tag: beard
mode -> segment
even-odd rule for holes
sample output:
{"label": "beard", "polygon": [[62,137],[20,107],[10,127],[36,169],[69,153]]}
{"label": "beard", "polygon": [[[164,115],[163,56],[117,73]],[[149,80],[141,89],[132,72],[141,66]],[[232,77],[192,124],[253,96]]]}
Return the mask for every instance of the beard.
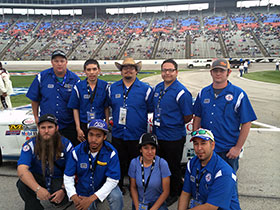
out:
{"label": "beard", "polygon": [[37,135],[35,149],[35,153],[40,160],[41,160],[41,164],[43,176],[45,176],[46,168],[46,166],[52,175],[54,171],[54,161],[60,158],[61,156],[62,146],[60,133],[56,131],[54,135],[48,137],[44,137],[40,134]]}
{"label": "beard", "polygon": [[125,76],[124,78],[127,80],[131,80],[132,78],[132,76]]}

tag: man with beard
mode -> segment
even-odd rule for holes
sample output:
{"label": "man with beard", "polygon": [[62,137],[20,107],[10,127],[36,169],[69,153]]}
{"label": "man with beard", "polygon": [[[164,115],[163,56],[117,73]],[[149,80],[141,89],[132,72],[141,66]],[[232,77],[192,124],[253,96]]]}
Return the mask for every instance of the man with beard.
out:
{"label": "man with beard", "polygon": [[233,169],[218,155],[214,152],[215,144],[214,134],[210,130],[204,129],[199,129],[191,133],[193,144],[196,156],[189,161],[188,162],[184,180],[184,184],[178,204],[178,210],[186,210],[190,205],[190,209],[203,210],[207,209],[208,210],[240,210],[240,208],[237,191],[236,175]]}
{"label": "man with beard", "polygon": [[127,174],[130,161],[139,155],[138,143],[142,134],[147,132],[147,128],[148,112],[153,112],[152,103],[152,88],[148,85],[142,82],[137,78],[137,74],[140,70],[142,66],[141,61],[137,63],[131,58],[125,58],[122,64],[116,62],[115,65],[121,71],[122,79],[112,84],[109,88],[109,104],[112,109],[113,122],[112,133],[112,143],[118,152],[121,165],[121,178],[119,184],[122,191],[125,192],[123,188],[123,177]]}
{"label": "man with beard", "polygon": [[[103,202],[106,198],[108,200],[111,210],[121,210],[123,207],[123,203],[122,194],[118,186],[118,184],[120,177],[120,164],[116,149],[108,142],[106,140],[108,131],[108,127],[106,122],[100,119],[93,119],[88,125],[88,135],[87,140],[81,143],[73,149],[71,156],[69,158],[64,174],[64,182],[68,197],[74,202],[76,209],[81,210],[96,210],[97,206],[96,206],[99,201]],[[75,175],[77,175],[77,181],[75,185]]]}
{"label": "man with beard", "polygon": [[59,134],[58,129],[57,121],[54,115],[50,114],[45,114],[39,118],[38,125],[38,135],[26,142],[23,146],[20,157],[18,161],[18,166],[17,170],[19,178],[17,185],[19,193],[25,204],[25,210],[39,210],[44,209],[39,200],[48,200],[56,205],[63,205],[68,202],[63,183],[63,174],[67,159],[72,149],[72,145],[70,141]]}

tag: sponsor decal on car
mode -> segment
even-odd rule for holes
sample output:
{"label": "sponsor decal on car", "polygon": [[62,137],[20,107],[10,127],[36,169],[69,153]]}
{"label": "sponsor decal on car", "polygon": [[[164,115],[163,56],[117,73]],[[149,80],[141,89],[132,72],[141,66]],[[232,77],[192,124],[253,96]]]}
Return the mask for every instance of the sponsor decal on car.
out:
{"label": "sponsor decal on car", "polygon": [[12,131],[16,131],[23,130],[23,125],[21,124],[10,124],[9,126],[9,130]]}
{"label": "sponsor decal on car", "polygon": [[20,132],[22,131],[18,130],[13,130],[11,131],[10,129],[8,132],[7,130],[5,134],[6,136],[9,135],[20,135]]}

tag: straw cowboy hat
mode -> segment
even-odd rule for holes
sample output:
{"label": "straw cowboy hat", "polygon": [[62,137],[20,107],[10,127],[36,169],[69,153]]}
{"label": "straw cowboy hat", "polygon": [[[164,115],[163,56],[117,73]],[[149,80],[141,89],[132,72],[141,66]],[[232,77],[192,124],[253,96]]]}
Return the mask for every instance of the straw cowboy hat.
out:
{"label": "straw cowboy hat", "polygon": [[125,58],[122,64],[121,64],[117,62],[115,62],[116,67],[120,70],[121,70],[123,66],[127,66],[130,65],[135,66],[136,70],[136,71],[140,71],[142,67],[142,63],[141,61],[137,63],[134,63],[136,62],[132,59],[134,58]]}

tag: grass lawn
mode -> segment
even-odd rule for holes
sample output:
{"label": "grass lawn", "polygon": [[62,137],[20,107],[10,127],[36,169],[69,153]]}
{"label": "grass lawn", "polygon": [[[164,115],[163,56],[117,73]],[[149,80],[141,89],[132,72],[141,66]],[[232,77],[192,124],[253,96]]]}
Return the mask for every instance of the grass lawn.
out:
{"label": "grass lawn", "polygon": [[261,81],[265,82],[272,83],[280,84],[280,71],[264,71],[262,72],[254,72],[247,74],[243,74],[245,78],[253,80]]}

